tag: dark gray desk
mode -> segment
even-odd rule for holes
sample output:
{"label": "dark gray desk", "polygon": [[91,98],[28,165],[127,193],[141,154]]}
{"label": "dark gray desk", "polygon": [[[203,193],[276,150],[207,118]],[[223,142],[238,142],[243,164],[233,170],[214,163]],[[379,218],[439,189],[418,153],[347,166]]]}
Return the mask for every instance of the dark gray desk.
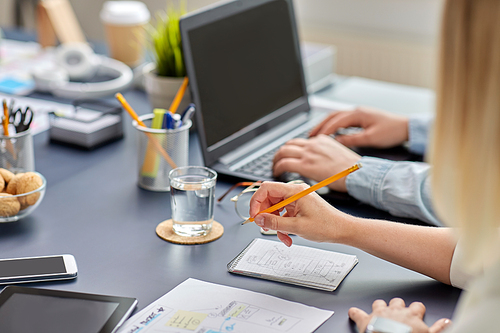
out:
{"label": "dark gray desk", "polygon": [[[226,264],[255,237],[275,237],[261,235],[256,225],[242,226],[229,199],[216,207],[215,217],[226,229],[221,239],[205,245],[184,246],[168,243],[154,234],[157,224],[170,217],[169,193],[148,192],[137,187],[137,163],[135,133],[129,117],[125,116],[125,138],[91,152],[49,143],[47,132],[35,136],[36,169],[47,178],[48,184],[44,200],[31,216],[17,222],[0,224],[0,253],[2,258],[69,253],[75,256],[79,269],[78,278],[73,281],[33,283],[28,286],[135,297],[139,300],[138,310],[143,308],[189,277],[264,293],[305,304],[335,311],[334,315],[316,331],[321,332],[351,332],[352,328],[347,315],[348,308],[354,305],[368,311],[376,298],[388,300],[393,297],[403,297],[407,302],[422,301],[427,307],[426,322],[431,323],[442,317],[451,317],[460,291],[413,272],[378,259],[354,248],[331,244],[317,244],[295,237],[294,243],[358,255],[359,263],[335,292],[326,292],[231,274],[226,271]],[[389,216],[375,209],[354,203],[341,202],[336,206],[355,215],[384,218]],[[142,92],[130,91],[124,95],[138,113],[148,113],[149,106]],[[191,145],[190,164],[201,164],[201,157],[193,135]],[[221,195],[231,184],[225,181],[217,181],[216,196]]]}

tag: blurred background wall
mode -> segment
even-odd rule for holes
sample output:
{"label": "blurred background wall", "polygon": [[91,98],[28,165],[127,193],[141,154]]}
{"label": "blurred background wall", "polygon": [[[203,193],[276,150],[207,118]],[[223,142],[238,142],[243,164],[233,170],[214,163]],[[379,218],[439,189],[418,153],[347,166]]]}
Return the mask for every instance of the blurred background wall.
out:
{"label": "blurred background wall", "polygon": [[[336,71],[340,74],[361,76],[369,78],[430,88],[434,88],[435,64],[437,42],[442,4],[444,0],[294,0],[301,40],[335,45],[337,49]],[[30,30],[35,28],[34,7],[36,0],[0,0],[0,26],[13,26],[18,25]],[[70,0],[81,26],[89,40],[104,40],[104,30],[99,18],[99,12],[105,0]],[[188,10],[193,10],[216,2],[216,0],[187,0]],[[152,13],[166,7],[166,0],[144,0]]]}

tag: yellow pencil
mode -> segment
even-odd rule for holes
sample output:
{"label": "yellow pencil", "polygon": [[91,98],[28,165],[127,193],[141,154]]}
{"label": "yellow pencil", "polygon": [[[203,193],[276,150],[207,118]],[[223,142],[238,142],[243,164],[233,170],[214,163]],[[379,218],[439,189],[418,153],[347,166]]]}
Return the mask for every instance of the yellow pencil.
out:
{"label": "yellow pencil", "polygon": [[[361,164],[359,163],[345,170],[322,181],[282,201],[258,213],[257,215],[265,213],[270,213],[276,211],[297,200],[321,188],[330,184],[331,183],[336,181],[361,168]],[[242,225],[249,223],[254,221],[254,218],[250,218],[242,223]]]}
{"label": "yellow pencil", "polygon": [[7,102],[4,98],[3,103],[3,110],[4,114],[3,121],[4,136],[9,136],[8,126],[9,122],[9,116],[7,104]]}
{"label": "yellow pencil", "polygon": [[[145,133],[158,151],[170,165],[172,169],[178,168],[177,166],[155,137],[149,133],[145,132]],[[117,93],[115,96],[121,104],[130,115],[140,126],[147,127],[139,118],[135,111],[132,108],[125,99],[121,93]]]}
{"label": "yellow pencil", "polygon": [[169,109],[168,110],[173,114],[175,113],[184,95],[188,85],[189,81],[188,77],[186,76],[183,81],[178,91],[177,92],[175,97],[171,104]]}
{"label": "yellow pencil", "polygon": [[[3,103],[3,107],[4,115],[2,123],[3,125],[4,132],[4,136],[8,137],[9,136],[9,132],[8,128],[9,124],[9,113],[7,105],[7,102],[4,98]],[[9,138],[6,141],[6,147],[9,152],[15,161],[16,159],[17,161],[17,154],[12,142]],[[7,162],[7,167],[11,169],[11,164]]]}

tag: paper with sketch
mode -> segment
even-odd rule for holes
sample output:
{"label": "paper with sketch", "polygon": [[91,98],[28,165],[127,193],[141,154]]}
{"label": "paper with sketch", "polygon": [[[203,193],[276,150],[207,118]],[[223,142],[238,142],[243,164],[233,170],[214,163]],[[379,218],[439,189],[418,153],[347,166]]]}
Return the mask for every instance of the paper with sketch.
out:
{"label": "paper with sketch", "polygon": [[172,332],[217,333],[240,333],[244,332],[277,333],[281,332],[294,333],[312,332],[333,315],[333,311],[328,311],[281,299],[272,296],[240,289],[206,282],[189,278],[169,292],[126,321],[124,325],[119,329],[117,333],[154,333]]}
{"label": "paper with sketch", "polygon": [[353,268],[357,264],[358,260],[356,256],[304,246],[294,245],[287,247],[282,242],[256,238],[234,259],[228,265],[228,271],[239,274],[305,286],[318,289],[330,291],[334,291],[345,277]]}

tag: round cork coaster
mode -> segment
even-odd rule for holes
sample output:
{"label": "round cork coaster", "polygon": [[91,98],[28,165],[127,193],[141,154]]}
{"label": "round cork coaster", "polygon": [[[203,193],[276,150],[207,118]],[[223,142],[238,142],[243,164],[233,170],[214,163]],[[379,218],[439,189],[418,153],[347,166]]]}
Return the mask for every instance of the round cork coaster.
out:
{"label": "round cork coaster", "polygon": [[190,237],[181,236],[176,234],[173,230],[173,223],[171,218],[160,223],[156,228],[156,232],[159,237],[167,241],[178,244],[182,244],[189,245],[209,243],[210,242],[216,240],[222,236],[224,231],[224,227],[219,223],[213,220],[212,229],[206,236]]}

